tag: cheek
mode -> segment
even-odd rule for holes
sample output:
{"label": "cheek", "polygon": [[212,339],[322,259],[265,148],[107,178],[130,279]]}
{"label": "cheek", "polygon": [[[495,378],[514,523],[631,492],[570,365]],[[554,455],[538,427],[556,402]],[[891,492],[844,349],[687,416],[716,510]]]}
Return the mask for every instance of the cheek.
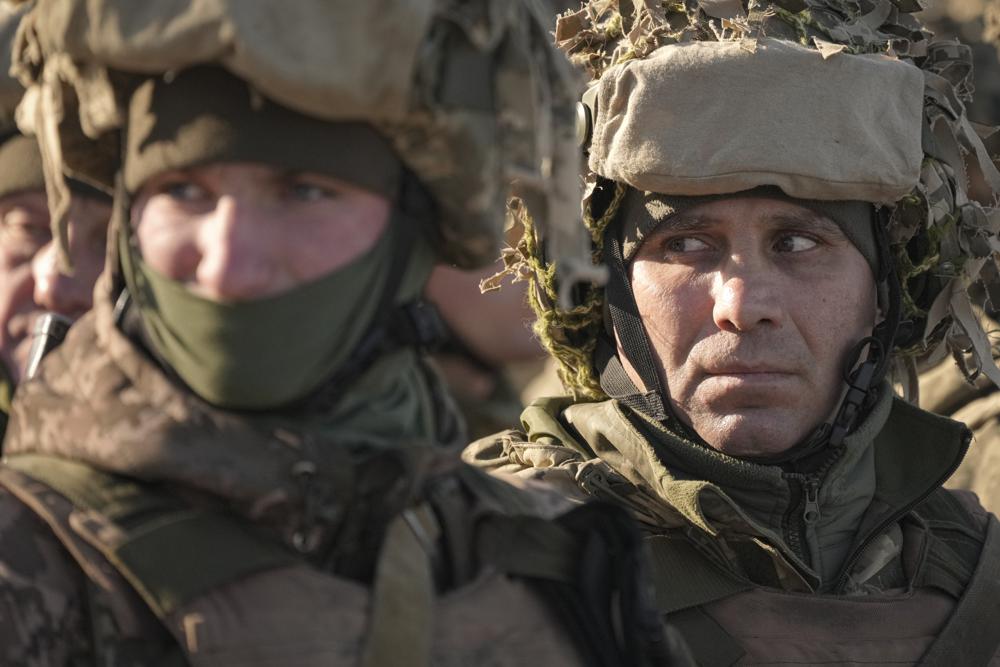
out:
{"label": "cheek", "polygon": [[333,200],[315,204],[293,213],[289,213],[289,218],[294,217],[295,234],[286,235],[285,240],[288,271],[299,280],[312,280],[346,266],[372,249],[387,227],[389,220],[389,207],[387,202],[383,205],[378,202],[355,202],[348,200]]}
{"label": "cheek", "polygon": [[187,280],[194,275],[199,259],[199,253],[197,247],[197,221],[188,216],[182,216],[168,206],[161,205],[156,198],[134,209],[132,221],[134,237],[143,260],[154,270],[172,279],[181,281]]}
{"label": "cheek", "polygon": [[697,342],[706,323],[711,322],[712,304],[709,287],[704,280],[690,274],[685,269],[654,262],[637,260],[631,267],[632,286],[637,306],[657,355],[668,365],[673,361],[682,362],[686,359],[691,348]]}
{"label": "cheek", "polygon": [[829,280],[813,289],[800,289],[796,298],[799,312],[798,323],[818,359],[828,358],[839,368],[845,354],[863,338],[870,335],[876,321],[876,298],[873,280],[861,281]]}
{"label": "cheek", "polygon": [[[36,308],[33,298],[34,283],[30,263],[22,261],[9,261],[9,258],[2,258],[0,262],[0,319],[3,326],[7,324],[9,318],[18,313],[25,312]],[[0,256],[5,254],[0,250]]]}

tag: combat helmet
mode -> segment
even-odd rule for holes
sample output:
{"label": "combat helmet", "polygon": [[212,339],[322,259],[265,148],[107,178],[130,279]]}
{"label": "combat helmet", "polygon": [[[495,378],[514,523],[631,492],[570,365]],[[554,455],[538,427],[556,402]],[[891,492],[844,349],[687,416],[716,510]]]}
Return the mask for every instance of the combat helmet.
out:
{"label": "combat helmet", "polygon": [[213,0],[206,2],[175,0],[153,4],[41,0],[20,26],[12,69],[29,91],[18,118],[24,128],[37,134],[46,160],[55,225],[59,226],[66,203],[63,176],[72,176],[110,189],[118,163],[125,102],[136,78],[170,75],[193,65],[217,64],[246,81],[259,95],[295,111],[326,121],[366,120],[387,136],[404,164],[417,175],[439,206],[438,249],[443,260],[468,268],[494,260],[502,233],[502,207],[512,180],[544,217],[573,214],[578,177],[571,135],[576,76],[551,48],[543,11],[532,3],[449,2],[384,0],[361,3],[296,2],[279,10],[267,1]]}
{"label": "combat helmet", "polygon": [[[969,49],[957,42],[935,43],[913,14],[922,8],[919,0],[593,0],[558,19],[556,42],[592,79],[580,105],[578,138],[589,157],[582,220],[592,239],[592,262],[610,267],[608,285],[575,286],[572,302],[562,301],[542,236],[532,231],[530,217],[518,209],[529,230],[518,247],[507,251],[508,273],[531,282],[530,297],[537,314],[536,333],[559,364],[562,383],[575,397],[597,401],[612,396],[658,419],[667,419],[666,398],[627,281],[628,238],[623,245],[609,232],[629,190],[711,197],[763,187],[780,188],[786,196],[823,205],[843,199],[874,203],[879,220],[873,259],[884,318],[867,341],[867,356],[848,381],[847,395],[830,430],[844,437],[891,368],[915,379],[912,360],[919,355],[953,355],[969,378],[981,372],[1000,385],[988,336],[974,310],[972,292],[1000,303],[1000,274],[997,267],[1000,177],[980,138],[992,130],[969,122],[964,109],[971,97]],[[622,370],[610,340],[612,324],[631,363],[650,391],[642,395]],[[988,195],[977,201],[969,195],[971,179],[985,183]]]}
{"label": "combat helmet", "polygon": [[[530,2],[455,2],[382,0],[362,3],[297,2],[280,8],[265,0],[175,0],[157,3],[39,0],[21,23],[14,48],[13,70],[28,90],[18,112],[19,125],[39,138],[55,234],[66,246],[67,179],[74,178],[116,193],[116,219],[112,220],[105,293],[133,297],[140,307],[160,301],[149,291],[120,289],[130,278],[125,202],[148,176],[153,162],[177,169],[175,157],[182,152],[211,152],[213,119],[230,119],[225,100],[238,99],[232,111],[248,118],[226,157],[197,155],[202,162],[255,160],[237,156],[251,141],[266,142],[269,160],[330,160],[330,143],[308,143],[334,126],[360,125],[369,140],[356,150],[340,151],[344,178],[358,175],[363,160],[400,164],[406,177],[385,185],[411,223],[393,226],[407,231],[420,227],[437,260],[470,269],[495,259],[505,223],[504,205],[511,182],[544,219],[573,216],[579,200],[579,160],[572,129],[577,77],[551,43],[540,8]],[[415,254],[408,242],[392,240],[392,274],[375,294],[362,296],[373,320],[369,332],[339,346],[342,367],[326,384],[347,387],[397,337],[403,346],[422,346],[440,336],[440,325],[420,307],[396,309],[402,300],[419,300],[425,278],[403,277]],[[157,331],[149,325],[154,351],[197,348]],[[217,406],[256,409],[265,399],[233,401],[232,405],[195,391]],[[282,146],[279,129],[297,126],[298,147]],[[166,98],[183,120],[172,122],[153,106]],[[285,392],[289,404],[308,393],[301,388]],[[164,363],[194,388],[177,363]],[[204,107],[205,122],[185,117]],[[199,368],[198,359],[187,358],[187,368]],[[128,165],[144,163],[139,174]],[[228,94],[212,94],[217,84]],[[184,94],[199,102],[187,105]]]}

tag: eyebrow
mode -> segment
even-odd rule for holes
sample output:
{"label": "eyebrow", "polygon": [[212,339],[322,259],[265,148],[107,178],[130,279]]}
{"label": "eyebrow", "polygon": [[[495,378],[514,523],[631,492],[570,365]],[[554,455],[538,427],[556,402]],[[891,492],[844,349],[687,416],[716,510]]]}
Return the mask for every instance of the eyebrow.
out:
{"label": "eyebrow", "polygon": [[[768,215],[765,219],[777,227],[801,229],[805,231],[813,231],[839,234],[843,236],[843,232],[833,220],[809,210],[801,210]],[[691,232],[702,231],[720,222],[719,218],[711,215],[684,212],[682,211],[669,217],[656,227],[654,234],[664,233]]]}

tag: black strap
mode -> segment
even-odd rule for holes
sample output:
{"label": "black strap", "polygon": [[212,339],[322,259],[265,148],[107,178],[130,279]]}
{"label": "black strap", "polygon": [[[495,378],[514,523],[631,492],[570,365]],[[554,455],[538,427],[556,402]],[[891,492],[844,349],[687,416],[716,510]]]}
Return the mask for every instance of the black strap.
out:
{"label": "black strap", "polygon": [[614,226],[609,224],[604,234],[604,247],[605,259],[610,271],[608,282],[605,288],[610,317],[624,354],[639,376],[645,388],[645,393],[640,392],[625,371],[617,355],[608,352],[613,347],[610,341],[603,340],[597,354],[601,357],[597,359],[602,388],[612,397],[658,421],[665,421],[668,416],[663,402],[666,395],[636,303],[624,261],[621,244]]}
{"label": "black strap", "polygon": [[739,662],[746,653],[736,639],[699,606],[683,610],[668,616],[669,621],[680,633],[684,638],[699,667],[729,667]]}
{"label": "black strap", "polygon": [[996,629],[996,623],[1000,615],[1000,523],[995,517],[990,516],[986,539],[976,571],[957,607],[934,643],[922,659],[921,665],[985,665],[991,662],[1000,647],[1000,633]]}
{"label": "black strap", "polygon": [[[872,336],[861,341],[849,359],[845,375],[848,390],[831,425],[829,445],[839,446],[860,420],[867,410],[875,401],[875,394],[888,370],[892,351],[901,322],[902,304],[902,289],[891,255],[887,227],[889,222],[887,209],[882,209],[879,213],[874,225],[876,244],[879,254],[879,271],[876,277],[878,284],[887,283],[888,302],[884,319],[874,327]],[[866,343],[868,347],[867,358],[856,370],[852,369]]]}

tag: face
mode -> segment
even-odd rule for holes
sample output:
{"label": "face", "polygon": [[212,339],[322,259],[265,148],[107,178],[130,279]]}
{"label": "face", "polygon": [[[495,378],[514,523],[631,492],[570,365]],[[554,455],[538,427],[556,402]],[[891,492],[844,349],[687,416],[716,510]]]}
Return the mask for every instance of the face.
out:
{"label": "face", "polygon": [[15,382],[19,381],[28,357],[31,343],[31,330],[35,319],[43,311],[33,300],[32,258],[50,242],[49,217],[45,193],[41,190],[10,195],[0,199],[0,357]]}
{"label": "face", "polygon": [[324,175],[308,172],[291,172],[259,164],[239,163],[218,163],[207,166],[163,173],[146,182],[137,196],[130,216],[141,255],[150,268],[184,285],[203,298],[227,302],[253,300],[272,296],[317,279],[350,263],[372,248],[389,222],[390,201],[386,198]]}
{"label": "face", "polygon": [[94,284],[104,267],[108,221],[112,210],[109,201],[74,193],[69,214],[68,239],[68,252],[72,265],[71,276],[60,270],[57,244],[50,239],[32,259],[32,271],[34,282],[33,299],[44,310],[58,313],[73,320],[77,319],[92,307]]}
{"label": "face", "polygon": [[50,221],[45,193],[40,190],[17,193],[0,199],[0,323],[0,357],[16,383],[21,378],[31,346],[31,333],[36,317],[46,311],[53,311],[75,320],[91,307],[94,283],[103,267],[106,229],[111,206],[93,198],[74,195],[69,212],[69,253],[74,269],[72,277],[59,271],[58,253],[50,231]]}
{"label": "face", "polygon": [[643,244],[629,267],[635,298],[676,413],[711,446],[734,456],[759,456],[779,453],[795,445],[833,414],[843,388],[843,370],[852,347],[871,332],[877,317],[875,282],[866,260],[835,223],[789,201],[752,198],[735,198],[700,204],[665,221]]}

